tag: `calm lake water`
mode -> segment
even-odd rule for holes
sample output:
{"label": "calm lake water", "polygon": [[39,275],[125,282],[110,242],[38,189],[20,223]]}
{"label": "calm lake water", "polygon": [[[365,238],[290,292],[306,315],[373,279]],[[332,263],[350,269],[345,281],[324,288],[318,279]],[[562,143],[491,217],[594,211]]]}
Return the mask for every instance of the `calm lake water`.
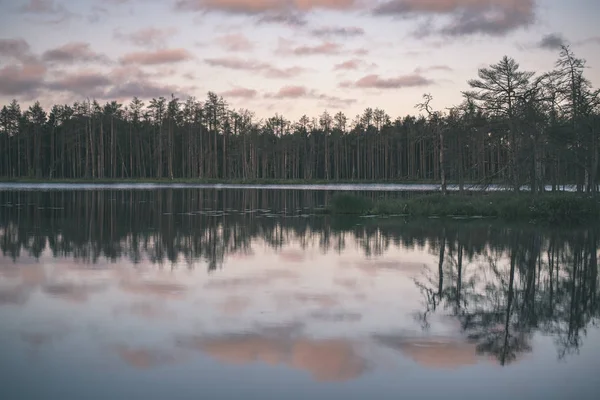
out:
{"label": "calm lake water", "polygon": [[[307,210],[328,204],[332,191],[234,189],[60,190],[55,187],[50,190],[0,190],[0,399],[377,399],[598,399],[600,360],[598,245],[600,230],[594,227],[572,229],[542,228],[524,223],[520,227],[489,220],[462,221],[426,220],[411,221],[395,218],[335,218],[310,214]],[[391,192],[368,192],[372,197],[410,195]]]}

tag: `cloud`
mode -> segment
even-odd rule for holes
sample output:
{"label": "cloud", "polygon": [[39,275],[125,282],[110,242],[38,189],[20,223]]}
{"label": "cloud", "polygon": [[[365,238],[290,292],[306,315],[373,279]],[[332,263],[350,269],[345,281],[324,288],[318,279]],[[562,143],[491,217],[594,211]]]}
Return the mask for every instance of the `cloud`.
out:
{"label": "cloud", "polygon": [[4,95],[13,96],[19,95],[29,99],[35,95],[38,89],[42,86],[46,72],[46,67],[40,64],[24,64],[20,65],[8,65],[0,69],[0,94]]}
{"label": "cloud", "polygon": [[127,41],[137,46],[153,48],[154,47],[164,47],[168,39],[175,35],[178,31],[174,28],[164,28],[164,29],[149,27],[150,28],[145,28],[129,33],[123,33],[119,30],[115,30],[113,34],[115,39]]}
{"label": "cloud", "polygon": [[361,36],[365,34],[364,28],[351,26],[352,27],[325,27],[314,29],[310,33],[314,36],[321,37],[330,37],[334,36],[341,37],[352,37]]}
{"label": "cloud", "polygon": [[446,65],[432,65],[434,66],[424,67],[417,67],[414,72],[417,74],[420,74],[424,72],[435,71],[443,71],[450,72],[454,70],[450,67]]}
{"label": "cloud", "polygon": [[97,5],[93,5],[91,8],[91,12],[88,16],[87,18],[90,23],[95,23],[99,22],[105,18],[109,15],[109,11],[105,8]]}
{"label": "cloud", "polygon": [[299,56],[316,55],[326,55],[339,54],[342,46],[336,43],[327,41],[317,45],[308,45],[294,46],[292,42],[287,40],[282,39],[279,43],[279,47],[276,53],[283,54],[291,54]]}
{"label": "cloud", "polygon": [[336,64],[333,69],[336,70],[355,70],[360,68],[364,63],[364,61],[357,59],[351,59],[353,60],[348,60],[344,62]]}
{"label": "cloud", "polygon": [[592,37],[586,38],[575,43],[578,45],[586,45],[591,44],[600,45],[600,36],[596,36]]}
{"label": "cloud", "polygon": [[172,94],[178,94],[182,96],[186,95],[183,89],[174,85],[156,83],[151,81],[141,80],[133,80],[119,85],[115,85],[106,92],[104,94],[104,98],[113,100],[118,99],[129,99],[136,97],[142,99],[157,98],[161,96],[166,97],[170,96]]}
{"label": "cloud", "polygon": [[52,90],[68,92],[79,96],[90,97],[96,97],[101,96],[105,89],[112,85],[112,81],[104,73],[93,71],[82,71],[70,74],[69,74],[57,80],[47,83],[46,87]]}
{"label": "cloud", "polygon": [[538,42],[537,47],[542,49],[553,50],[559,50],[562,46],[566,44],[566,39],[559,33],[551,33],[542,37],[542,39]]}
{"label": "cloud", "polygon": [[203,61],[210,66],[225,68],[235,70],[251,71],[260,72],[266,77],[271,78],[290,78],[298,76],[306,70],[304,68],[298,67],[279,68],[267,63],[249,59],[243,59],[235,57],[225,57],[221,58],[208,58]]}
{"label": "cloud", "polygon": [[282,99],[298,99],[303,98],[317,100],[328,107],[335,108],[341,108],[352,104],[357,101],[354,99],[345,99],[320,93],[315,90],[310,90],[304,86],[289,85],[281,88],[276,92],[266,94],[265,98]]}
{"label": "cloud", "polygon": [[59,12],[61,6],[56,6],[53,0],[30,0],[29,2],[20,7],[20,11],[24,13],[47,14],[51,14]]}
{"label": "cloud", "polygon": [[176,9],[184,11],[214,11],[231,14],[254,15],[271,13],[300,12],[307,12],[317,9],[340,10],[346,10],[354,8],[359,2],[356,0],[177,0],[175,4]]}
{"label": "cloud", "polygon": [[253,89],[251,89],[238,87],[220,93],[221,96],[225,98],[229,97],[232,98],[241,98],[250,99],[256,97],[257,93],[257,91]]}
{"label": "cloud", "polygon": [[295,77],[305,72],[307,70],[301,67],[294,67],[282,68],[270,67],[264,72],[264,76],[270,78],[278,78],[282,79],[291,78]]}
{"label": "cloud", "polygon": [[61,4],[56,4],[54,0],[29,0],[26,4],[22,5],[19,9],[20,12],[27,15],[35,16],[36,18],[34,21],[38,23],[55,24],[62,23],[76,15],[69,11]]}
{"label": "cloud", "polygon": [[536,0],[488,0],[484,1],[476,0],[391,0],[378,5],[373,10],[373,14],[380,16],[413,17],[448,17],[451,22],[440,28],[436,28],[431,24],[427,24],[428,28],[420,28],[421,35],[432,33],[439,33],[451,36],[457,36],[477,34],[500,36],[521,28],[528,26],[535,21]]}
{"label": "cloud", "polygon": [[268,95],[268,97],[277,98],[277,99],[292,98],[306,97],[309,92],[307,88],[303,86],[286,86],[281,88],[278,92]]}
{"label": "cloud", "polygon": [[336,96],[332,96],[323,94],[317,96],[318,101],[319,99],[325,107],[330,108],[337,109],[346,107],[352,105],[358,101],[355,99],[341,98]]}
{"label": "cloud", "polygon": [[258,71],[269,67],[269,64],[252,60],[248,60],[237,58],[208,58],[204,60],[209,66],[228,68],[226,69],[241,70]]}
{"label": "cloud", "polygon": [[10,57],[15,58],[20,60],[29,53],[30,49],[28,42],[21,38],[16,39],[0,39],[0,57]]}
{"label": "cloud", "polygon": [[247,37],[241,34],[229,34],[221,36],[216,39],[217,44],[218,44],[226,50],[232,52],[237,52],[248,51],[253,48],[253,44],[249,41]]}
{"label": "cloud", "polygon": [[136,52],[128,53],[121,58],[121,63],[125,65],[131,64],[146,65],[173,64],[186,61],[192,58],[191,54],[186,50],[182,48],[178,48],[174,49],[161,49],[154,51]]}
{"label": "cloud", "polygon": [[92,51],[89,43],[79,42],[71,42],[59,47],[45,51],[42,55],[42,60],[53,63],[73,64],[79,62],[91,62],[108,63],[110,62],[109,58],[105,55]]}
{"label": "cloud", "polygon": [[262,16],[258,18],[257,23],[260,24],[279,24],[288,26],[293,27],[298,27],[306,25],[307,23],[306,19],[301,16],[302,15],[291,13],[271,13]]}
{"label": "cloud", "polygon": [[376,74],[372,74],[363,77],[355,82],[345,81],[340,84],[341,87],[369,88],[380,89],[397,89],[409,87],[415,87],[432,85],[433,81],[418,74],[407,75],[390,78],[383,78]]}

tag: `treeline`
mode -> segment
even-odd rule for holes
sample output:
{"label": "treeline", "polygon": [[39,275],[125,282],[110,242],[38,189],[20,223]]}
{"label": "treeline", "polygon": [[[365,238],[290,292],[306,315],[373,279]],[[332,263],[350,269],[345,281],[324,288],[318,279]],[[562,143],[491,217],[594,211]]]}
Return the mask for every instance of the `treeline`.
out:
{"label": "treeline", "polygon": [[505,184],[518,190],[523,184],[541,190],[547,185],[576,183],[579,190],[596,191],[598,180],[598,155],[600,124],[598,95],[584,75],[585,63],[564,47],[553,71],[537,75],[521,70],[516,60],[505,57],[498,63],[479,70],[478,79],[469,80],[470,91],[464,92],[462,103],[443,112],[434,110],[431,96],[425,94],[423,103],[416,105],[423,115],[392,119],[384,110],[369,108],[352,119],[340,112],[334,115],[325,112],[317,118],[303,117],[294,123],[279,115],[260,121],[247,109],[232,110],[224,99],[210,91],[204,103],[192,97],[184,101],[173,96],[154,98],[147,104],[135,97],[127,106],[113,101],[102,105],[93,100],[54,106],[47,112],[37,102],[23,111],[15,100],[0,111],[0,176],[6,179],[34,178],[41,179],[134,179],[275,180],[440,181],[444,189],[447,181]]}

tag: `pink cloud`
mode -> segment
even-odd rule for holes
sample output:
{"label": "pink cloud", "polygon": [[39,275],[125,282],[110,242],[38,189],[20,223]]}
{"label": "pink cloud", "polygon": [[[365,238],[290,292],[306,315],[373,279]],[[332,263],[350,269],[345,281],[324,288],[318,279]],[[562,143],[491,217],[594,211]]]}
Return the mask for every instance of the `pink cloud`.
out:
{"label": "pink cloud", "polygon": [[304,68],[300,67],[278,68],[274,67],[270,67],[265,71],[264,76],[271,78],[282,78],[280,79],[288,78],[292,78],[298,76],[306,71]]}
{"label": "pink cloud", "polygon": [[360,68],[363,63],[363,61],[357,59],[353,59],[340,63],[339,63],[334,66],[334,70],[355,70]]}
{"label": "pink cloud", "polygon": [[299,86],[292,85],[288,86],[284,86],[274,93],[270,93],[265,95],[266,98],[282,99],[296,99],[305,98],[319,101],[322,104],[329,108],[341,108],[355,103],[357,99],[345,99],[325,94],[320,93],[315,90],[310,90],[304,86]]}
{"label": "pink cloud", "polygon": [[344,37],[348,37],[361,36],[365,34],[364,28],[352,26],[350,27],[324,27],[315,29],[311,31],[311,34],[318,37],[329,37],[333,36]]}
{"label": "pink cloud", "polygon": [[26,64],[22,65],[7,65],[6,67],[0,68],[0,94],[12,96],[17,95],[29,98],[42,86],[46,72],[46,67],[40,64]]}
{"label": "pink cloud", "polygon": [[106,63],[110,62],[109,58],[105,55],[93,51],[90,47],[90,43],[80,42],[71,42],[62,46],[45,51],[42,55],[42,60],[49,62],[70,64],[78,62],[95,62]]}
{"label": "pink cloud", "polygon": [[432,85],[433,81],[418,74],[407,75],[390,78],[383,78],[376,74],[372,74],[363,77],[355,82],[347,81],[340,83],[341,87],[371,88],[380,89],[397,89],[409,87],[415,87]]}
{"label": "pink cloud", "polygon": [[446,65],[432,65],[434,66],[424,67],[419,67],[415,69],[415,73],[419,74],[424,72],[433,71],[443,71],[450,72],[454,70],[450,67]]}
{"label": "pink cloud", "polygon": [[309,92],[306,87],[302,86],[286,86],[282,88],[276,93],[267,96],[270,97],[282,99],[285,98],[296,98],[303,97],[307,96]]}
{"label": "pink cloud", "polygon": [[220,93],[221,96],[225,98],[229,97],[236,98],[243,98],[248,99],[256,97],[257,93],[257,91],[253,89],[252,89],[237,87],[238,88],[231,89]]}
{"label": "pink cloud", "polygon": [[95,71],[80,71],[75,73],[69,74],[57,80],[51,82],[47,84],[48,88],[59,91],[67,91],[75,94],[84,96],[89,95],[91,91],[95,96],[101,92],[112,84],[111,80],[103,73]]}
{"label": "pink cloud", "polygon": [[125,34],[117,30],[113,33],[115,39],[128,41],[140,47],[161,47],[165,45],[168,39],[175,35],[178,31],[174,28],[164,28],[164,29],[149,27]]}
{"label": "pink cloud", "polygon": [[245,59],[234,57],[225,57],[221,58],[213,58],[205,59],[205,62],[209,65],[215,67],[219,67],[236,70],[240,70],[261,72],[265,77],[272,78],[291,78],[299,75],[305,71],[305,68],[297,67],[279,68],[267,63],[249,59]]}
{"label": "pink cloud", "polygon": [[327,41],[317,45],[304,45],[296,46],[294,42],[286,39],[280,38],[279,41],[279,46],[276,53],[283,54],[291,54],[300,56],[313,55],[323,55],[338,54],[341,50],[342,46],[336,43]]}
{"label": "pink cloud", "polygon": [[216,39],[216,42],[227,51],[235,52],[248,51],[253,48],[253,44],[244,35],[240,34],[229,34],[220,37]]}
{"label": "pink cloud", "polygon": [[177,63],[186,61],[192,58],[191,54],[187,50],[180,48],[175,49],[160,49],[155,51],[139,52],[128,53],[121,58],[121,63],[125,65],[132,64],[150,65],[167,64]]}
{"label": "pink cloud", "polygon": [[0,56],[12,57],[20,59],[29,52],[30,48],[28,42],[21,38],[15,39],[7,39],[0,39]]}
{"label": "pink cloud", "polygon": [[356,0],[178,0],[175,7],[180,10],[199,11],[216,11],[233,14],[242,14],[251,15],[275,12],[285,12],[294,11],[307,12],[316,9],[347,10],[356,7],[359,2]]}

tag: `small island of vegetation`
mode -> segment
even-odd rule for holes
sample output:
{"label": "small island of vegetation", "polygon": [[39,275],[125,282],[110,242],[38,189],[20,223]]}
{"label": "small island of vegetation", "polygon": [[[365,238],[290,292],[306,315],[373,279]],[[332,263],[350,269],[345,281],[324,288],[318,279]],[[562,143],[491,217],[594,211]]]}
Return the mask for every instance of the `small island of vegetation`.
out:
{"label": "small island of vegetation", "polygon": [[334,196],[327,209],[329,213],[340,215],[390,215],[410,217],[450,217],[455,219],[474,218],[498,218],[508,221],[532,221],[544,223],[577,224],[590,222],[595,223],[600,222],[600,198],[587,195],[572,193],[548,194],[541,196],[528,194],[496,193],[480,193],[472,195],[458,194],[443,195],[439,194],[428,194],[405,199],[391,199],[373,200],[369,198],[352,194],[341,194]]}

